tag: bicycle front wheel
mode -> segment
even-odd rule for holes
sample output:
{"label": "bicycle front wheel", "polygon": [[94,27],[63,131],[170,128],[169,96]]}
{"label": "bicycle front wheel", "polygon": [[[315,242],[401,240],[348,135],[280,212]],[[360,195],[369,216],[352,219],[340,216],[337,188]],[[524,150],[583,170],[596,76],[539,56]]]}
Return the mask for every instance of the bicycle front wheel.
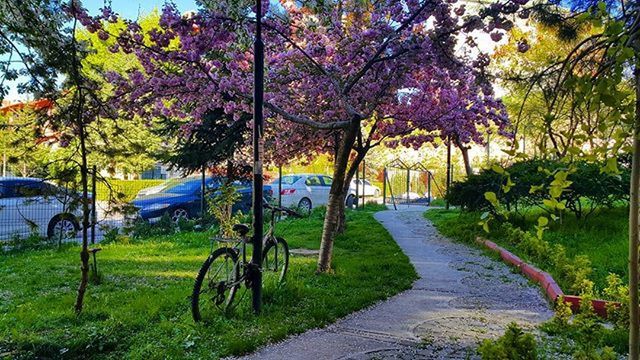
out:
{"label": "bicycle front wheel", "polygon": [[192,314],[194,321],[200,321],[216,312],[225,311],[231,308],[233,302],[237,291],[240,285],[240,272],[237,253],[232,249],[225,247],[216,250],[209,256],[202,266],[196,278],[192,295]]}
{"label": "bicycle front wheel", "polygon": [[283,281],[287,272],[289,264],[289,250],[287,242],[283,238],[277,237],[278,238],[273,238],[268,241],[263,252],[263,262],[262,266],[264,278],[275,278],[278,283]]}

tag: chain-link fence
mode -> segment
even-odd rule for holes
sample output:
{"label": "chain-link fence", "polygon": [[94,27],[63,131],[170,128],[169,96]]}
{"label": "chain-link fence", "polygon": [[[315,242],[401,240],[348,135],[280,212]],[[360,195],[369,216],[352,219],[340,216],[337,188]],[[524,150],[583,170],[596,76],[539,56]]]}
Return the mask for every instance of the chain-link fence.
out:
{"label": "chain-link fence", "polygon": [[[209,227],[212,223],[208,208],[210,199],[214,198],[224,179],[216,175],[205,173],[167,179],[148,179],[128,180],[105,178],[100,173],[91,171],[88,187],[87,205],[89,211],[87,231],[90,242],[100,242],[105,238],[126,232],[141,233],[145,235],[162,235],[177,229],[191,229]],[[0,176],[0,241],[22,241],[26,238],[54,241],[80,241],[82,234],[84,197],[78,180],[72,182],[49,178]],[[288,169],[271,168],[266,171],[264,194],[274,203],[304,211],[326,205],[333,177],[325,171],[314,173],[304,172],[304,168]],[[356,208],[367,202],[382,203],[381,170],[361,166],[358,176],[351,183],[344,205]],[[247,214],[251,212],[252,198],[251,182],[239,180],[232,183],[238,195],[232,211]],[[332,170],[327,165],[325,170]]]}

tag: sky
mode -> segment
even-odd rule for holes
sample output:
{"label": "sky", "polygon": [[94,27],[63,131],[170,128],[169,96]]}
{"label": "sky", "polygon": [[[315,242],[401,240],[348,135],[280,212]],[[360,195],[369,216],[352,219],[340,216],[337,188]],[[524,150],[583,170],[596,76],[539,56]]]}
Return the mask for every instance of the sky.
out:
{"label": "sky", "polygon": [[[101,8],[105,6],[105,2],[110,2],[113,10],[122,16],[129,19],[135,19],[151,12],[155,9],[161,9],[166,0],[113,0],[109,1],[99,0],[86,0],[81,2],[91,15],[98,14]],[[26,94],[19,94],[17,90],[17,84],[24,80],[20,77],[17,81],[7,82],[10,90],[4,100],[12,102],[25,100],[30,97]],[[173,0],[179,10],[183,12],[191,10],[196,10],[197,6],[194,0]],[[17,64],[12,67],[17,67]]]}
{"label": "sky", "polygon": [[[161,9],[166,0],[111,0],[111,6],[114,11],[126,18],[133,19],[137,19],[139,15],[149,14],[154,8]],[[86,0],[82,2],[84,7],[92,14],[98,13],[99,9],[103,7],[106,2],[103,0]],[[173,0],[173,1],[181,12],[198,9],[197,8],[195,0]]]}

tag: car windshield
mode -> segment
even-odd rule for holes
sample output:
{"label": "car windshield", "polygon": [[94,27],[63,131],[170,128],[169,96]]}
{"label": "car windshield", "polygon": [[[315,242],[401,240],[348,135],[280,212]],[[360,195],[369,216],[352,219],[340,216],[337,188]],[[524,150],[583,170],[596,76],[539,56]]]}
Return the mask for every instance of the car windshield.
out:
{"label": "car windshield", "polygon": [[[175,179],[171,179],[164,182],[160,185],[162,188],[160,191],[164,193],[176,193],[181,194],[199,192],[201,189],[201,184],[202,180],[199,178],[195,178],[191,178]],[[206,185],[207,189],[214,189],[218,187],[219,183],[218,179],[214,178],[206,178]]]}
{"label": "car windshield", "polygon": [[[292,185],[298,181],[301,177],[302,176],[283,176],[282,179],[282,184],[287,185]],[[277,178],[271,183],[277,185],[279,182],[279,178]]]}
{"label": "car windshield", "polygon": [[198,180],[190,180],[188,181],[184,181],[175,183],[168,186],[164,188],[162,192],[169,193],[182,194],[193,193],[200,190],[201,186],[201,182]]}

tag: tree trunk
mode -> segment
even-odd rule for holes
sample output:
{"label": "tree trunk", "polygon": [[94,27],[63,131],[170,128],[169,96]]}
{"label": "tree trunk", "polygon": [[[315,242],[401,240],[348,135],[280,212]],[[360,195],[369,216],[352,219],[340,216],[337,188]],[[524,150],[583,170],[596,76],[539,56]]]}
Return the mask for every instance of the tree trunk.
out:
{"label": "tree trunk", "polygon": [[[83,211],[82,228],[82,248],[80,253],[81,265],[81,281],[78,288],[77,297],[75,305],[75,309],[76,313],[80,313],[83,308],[84,295],[88,284],[89,270],[88,234],[89,220],[90,210],[88,200],[88,176],[87,153],[85,139],[86,135],[84,131],[85,130],[81,120],[78,118],[79,128],[79,134],[81,158],[81,174],[82,196],[82,207]],[[81,110],[78,115],[81,116]],[[83,108],[81,104],[79,108]]]}
{"label": "tree trunk", "polygon": [[336,235],[340,226],[341,214],[344,214],[345,192],[344,190],[350,154],[358,132],[360,123],[359,119],[353,119],[349,127],[345,131],[336,152],[333,178],[333,182],[330,190],[324,222],[317,267],[317,272],[328,272],[331,267],[331,263],[333,244]]}
{"label": "tree trunk", "polygon": [[[343,198],[343,206],[340,206],[338,210],[338,223],[336,229],[336,235],[344,233],[346,229],[346,216],[345,211],[346,195],[346,191],[345,194],[342,198]],[[348,180],[347,183],[348,185]]]}
{"label": "tree trunk", "polygon": [[636,103],[636,112],[635,116],[632,167],[630,190],[629,231],[629,305],[630,311],[629,348],[629,360],[638,360],[640,353],[640,316],[638,304],[638,296],[639,276],[638,272],[639,258],[639,230],[640,162],[640,68],[638,64],[640,59],[636,59],[635,71]]}
{"label": "tree trunk", "polygon": [[469,153],[469,147],[465,147],[456,137],[455,142],[456,146],[460,149],[463,159],[465,168],[465,170],[467,177],[471,176],[473,174],[473,170],[470,162]]}
{"label": "tree trunk", "polygon": [[[342,234],[346,229],[346,220],[345,215],[346,197],[349,193],[350,183],[354,176],[359,166],[363,160],[366,153],[362,149],[362,152],[357,154],[356,157],[349,167],[346,173],[342,192],[343,194],[343,205],[344,206],[340,207],[338,218],[338,225],[336,230],[336,234]],[[358,199],[355,200],[357,203]]]}

